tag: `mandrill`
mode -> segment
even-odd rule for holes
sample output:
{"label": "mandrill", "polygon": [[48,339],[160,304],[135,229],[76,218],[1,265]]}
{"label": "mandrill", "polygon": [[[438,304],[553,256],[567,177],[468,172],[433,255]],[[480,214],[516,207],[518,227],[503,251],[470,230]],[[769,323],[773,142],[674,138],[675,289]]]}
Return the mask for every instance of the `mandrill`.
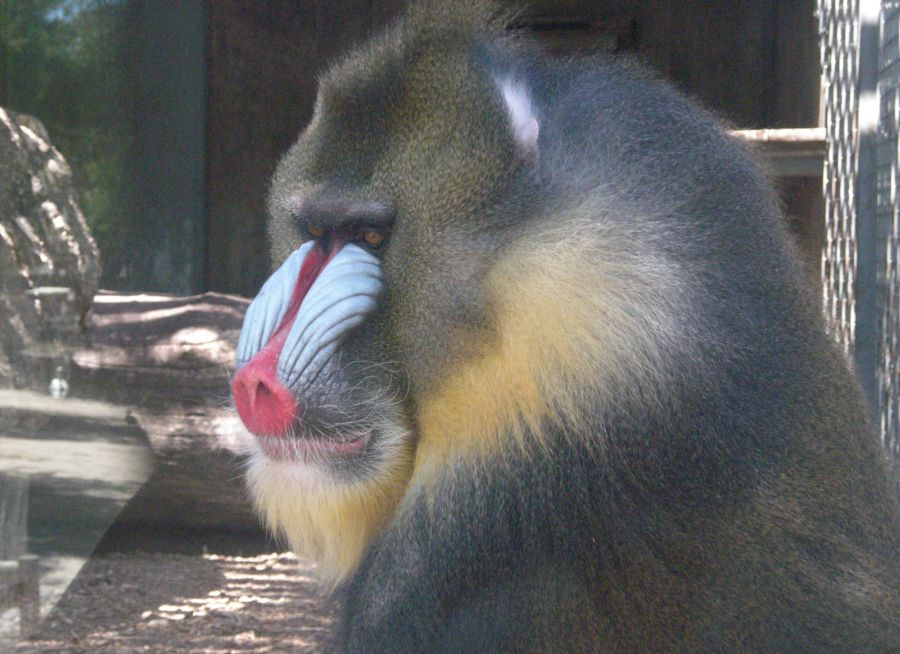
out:
{"label": "mandrill", "polygon": [[511,35],[491,4],[426,1],[323,75],[312,120],[276,169],[269,201],[274,272],[248,310],[238,347],[233,393],[239,415],[255,439],[247,480],[259,514],[300,554],[316,560],[325,583],[344,598],[339,648],[352,653],[609,652],[900,652],[900,511],[858,386],[823,328],[820,310],[791,249],[777,202],[757,164],[708,114],[634,65],[607,58],[550,59],[524,37]]}

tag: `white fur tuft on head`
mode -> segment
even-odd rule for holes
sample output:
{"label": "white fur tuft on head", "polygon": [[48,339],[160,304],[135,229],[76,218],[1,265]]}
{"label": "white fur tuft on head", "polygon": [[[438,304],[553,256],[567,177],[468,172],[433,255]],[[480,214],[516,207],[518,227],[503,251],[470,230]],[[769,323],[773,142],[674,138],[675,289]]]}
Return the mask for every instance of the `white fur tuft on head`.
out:
{"label": "white fur tuft on head", "polygon": [[497,85],[502,95],[510,119],[513,136],[520,149],[528,153],[537,153],[540,127],[531,99],[528,89],[525,84],[508,77],[496,80]]}

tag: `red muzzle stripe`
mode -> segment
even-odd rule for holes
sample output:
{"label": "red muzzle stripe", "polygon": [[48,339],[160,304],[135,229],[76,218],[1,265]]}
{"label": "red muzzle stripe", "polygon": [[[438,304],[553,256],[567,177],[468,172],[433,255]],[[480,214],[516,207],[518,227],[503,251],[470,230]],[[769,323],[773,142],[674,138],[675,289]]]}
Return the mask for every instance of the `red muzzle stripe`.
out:
{"label": "red muzzle stripe", "polygon": [[327,254],[320,246],[313,247],[306,256],[300,268],[286,313],[267,343],[251,360],[238,371],[232,382],[232,391],[238,413],[247,428],[255,435],[283,435],[297,422],[300,413],[295,396],[279,378],[277,372],[278,360],[302,303],[319,274],[341,248],[336,242]]}

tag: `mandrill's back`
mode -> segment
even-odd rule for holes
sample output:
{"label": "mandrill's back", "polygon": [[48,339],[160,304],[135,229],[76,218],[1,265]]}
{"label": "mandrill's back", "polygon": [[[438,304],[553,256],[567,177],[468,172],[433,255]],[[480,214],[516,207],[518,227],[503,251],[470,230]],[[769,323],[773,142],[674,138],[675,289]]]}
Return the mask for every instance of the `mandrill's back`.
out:
{"label": "mandrill's back", "polygon": [[303,555],[313,557],[346,602],[339,643],[346,652],[900,652],[900,510],[858,386],[823,328],[818,302],[804,283],[772,191],[750,156],[704,112],[633,65],[603,58],[557,63],[506,32],[487,4],[414,2],[408,17],[324,74],[313,120],[277,169],[270,199],[273,260],[278,268],[247,312],[233,387],[240,416],[257,438],[248,473],[254,500],[265,521]]}

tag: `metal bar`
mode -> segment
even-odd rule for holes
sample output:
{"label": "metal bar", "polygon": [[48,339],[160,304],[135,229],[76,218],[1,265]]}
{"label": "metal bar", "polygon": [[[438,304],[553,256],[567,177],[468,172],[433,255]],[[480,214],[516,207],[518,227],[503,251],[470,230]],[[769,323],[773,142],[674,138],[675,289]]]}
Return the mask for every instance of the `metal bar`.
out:
{"label": "metal bar", "polygon": [[754,150],[766,160],[772,173],[778,177],[821,177],[826,153],[826,133],[824,128],[799,128],[790,129],[731,130],[731,134],[737,138],[750,144]]}

